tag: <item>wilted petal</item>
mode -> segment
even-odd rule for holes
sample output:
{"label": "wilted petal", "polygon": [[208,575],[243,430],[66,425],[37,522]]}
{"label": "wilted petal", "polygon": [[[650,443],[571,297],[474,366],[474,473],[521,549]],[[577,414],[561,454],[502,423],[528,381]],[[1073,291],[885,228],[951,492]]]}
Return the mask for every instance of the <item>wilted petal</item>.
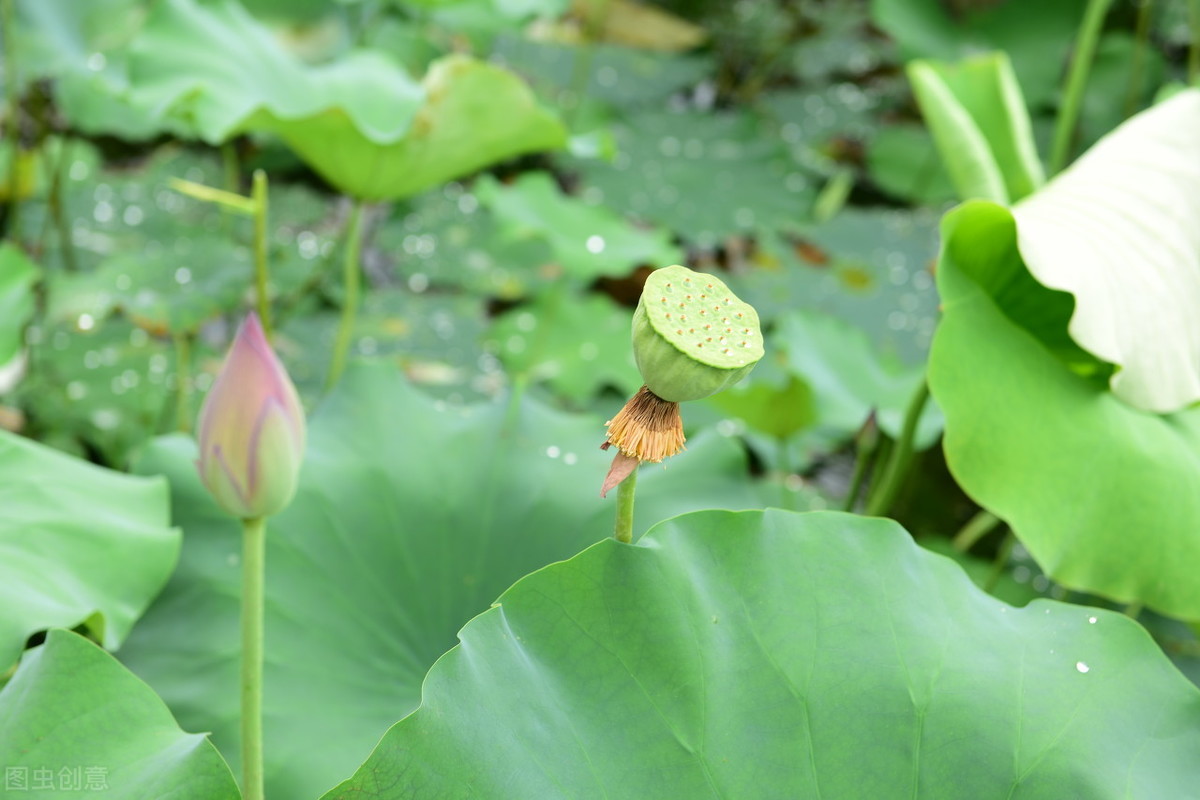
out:
{"label": "wilted petal", "polygon": [[603,482],[601,493],[602,498],[606,496],[608,492],[622,482],[637,468],[640,463],[639,459],[624,454],[618,451]]}

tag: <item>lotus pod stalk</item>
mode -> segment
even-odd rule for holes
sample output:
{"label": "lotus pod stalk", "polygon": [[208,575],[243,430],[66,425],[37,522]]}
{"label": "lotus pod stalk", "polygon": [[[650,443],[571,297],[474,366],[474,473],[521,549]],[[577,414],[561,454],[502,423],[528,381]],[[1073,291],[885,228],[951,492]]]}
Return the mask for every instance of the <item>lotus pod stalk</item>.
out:
{"label": "lotus pod stalk", "polygon": [[707,397],[743,379],[765,353],[757,311],[736,297],[719,278],[677,265],[659,269],[648,277],[632,320],[632,338],[635,360],[645,384],[607,424],[608,434],[602,450],[614,445],[618,451],[602,489],[602,496],[631,474],[641,461],[659,462],[681,451],[686,443],[678,404]]}
{"label": "lotus pod stalk", "polygon": [[257,314],[251,313],[240,326],[220,371],[201,409],[198,425],[199,458],[197,464],[202,481],[220,508],[239,519],[256,519],[274,515],[292,502],[305,447],[306,430],[304,414],[294,385],[267,340]]}

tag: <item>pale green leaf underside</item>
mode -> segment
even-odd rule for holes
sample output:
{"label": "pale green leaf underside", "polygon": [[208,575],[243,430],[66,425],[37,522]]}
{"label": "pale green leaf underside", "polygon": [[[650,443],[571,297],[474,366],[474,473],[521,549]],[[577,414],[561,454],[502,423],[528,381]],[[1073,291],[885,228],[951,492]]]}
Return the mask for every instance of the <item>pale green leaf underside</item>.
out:
{"label": "pale green leaf underside", "polygon": [[1069,333],[1084,349],[1119,367],[1110,384],[1117,395],[1137,408],[1162,413],[1179,410],[1200,398],[1200,208],[1200,91],[1192,88],[1128,120],[1043,189],[1014,207],[1021,254],[1031,273],[1045,286],[1072,292],[1076,306]]}

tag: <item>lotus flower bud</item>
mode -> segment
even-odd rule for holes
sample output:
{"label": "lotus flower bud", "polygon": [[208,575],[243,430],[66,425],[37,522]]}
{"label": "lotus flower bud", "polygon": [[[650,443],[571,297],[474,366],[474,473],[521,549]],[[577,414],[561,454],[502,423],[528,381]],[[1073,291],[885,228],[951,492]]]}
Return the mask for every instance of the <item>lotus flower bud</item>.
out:
{"label": "lotus flower bud", "polygon": [[305,418],[295,387],[267,341],[257,315],[251,314],[239,329],[223,365],[202,407],[198,423],[199,457],[197,464],[203,483],[223,510],[238,518],[247,519],[271,516],[287,506],[294,495],[305,445]]}
{"label": "lotus flower bud", "polygon": [[678,403],[710,396],[742,379],[765,354],[757,313],[751,306],[737,299],[719,279],[677,265],[655,271],[647,279],[633,319],[632,336],[635,358],[645,384],[615,417],[607,422],[608,434],[603,450],[615,445],[619,451],[602,488],[602,495],[626,478],[641,461],[658,462],[681,451],[685,441]]}

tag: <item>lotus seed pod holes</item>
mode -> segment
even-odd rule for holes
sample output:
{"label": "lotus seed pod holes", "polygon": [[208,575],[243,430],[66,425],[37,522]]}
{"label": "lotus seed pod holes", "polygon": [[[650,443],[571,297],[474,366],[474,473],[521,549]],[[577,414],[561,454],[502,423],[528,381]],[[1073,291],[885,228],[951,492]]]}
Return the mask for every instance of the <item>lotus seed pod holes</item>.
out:
{"label": "lotus seed pod holes", "polygon": [[720,369],[736,369],[757,362],[765,354],[758,316],[753,307],[737,298],[720,279],[707,274],[697,273],[680,266],[671,266],[656,271],[647,278],[642,297],[642,304],[648,319],[657,333],[695,361]]}

